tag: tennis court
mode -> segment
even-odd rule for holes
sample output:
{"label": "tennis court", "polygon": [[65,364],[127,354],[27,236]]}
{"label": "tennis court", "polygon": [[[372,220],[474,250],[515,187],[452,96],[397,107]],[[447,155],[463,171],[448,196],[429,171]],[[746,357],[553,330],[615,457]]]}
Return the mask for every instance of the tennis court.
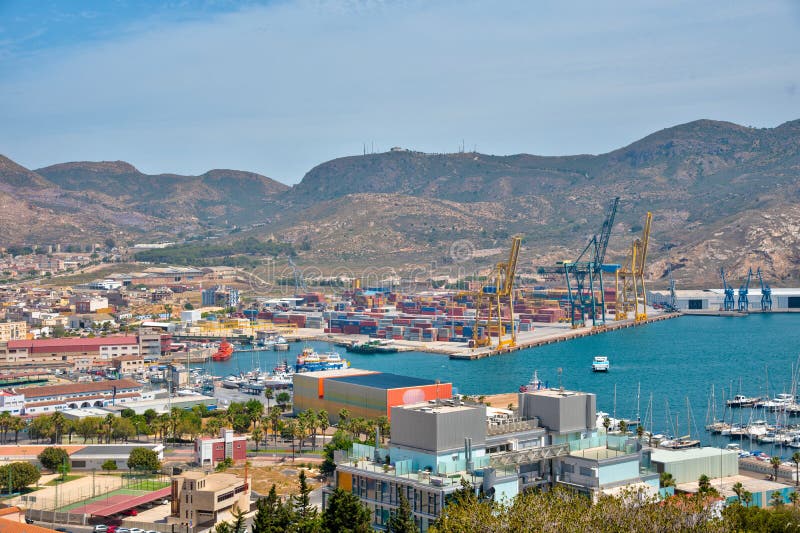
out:
{"label": "tennis court", "polygon": [[86,514],[98,516],[109,516],[150,502],[169,497],[171,493],[171,489],[168,483],[150,480],[146,483],[140,483],[137,489],[123,488],[112,491],[102,495],[76,502],[58,509],[61,512],[68,512],[76,514]]}

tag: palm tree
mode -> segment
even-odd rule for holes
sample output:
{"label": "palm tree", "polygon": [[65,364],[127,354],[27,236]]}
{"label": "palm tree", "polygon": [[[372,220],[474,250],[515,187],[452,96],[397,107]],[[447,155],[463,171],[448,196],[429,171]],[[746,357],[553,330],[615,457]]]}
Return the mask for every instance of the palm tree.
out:
{"label": "palm tree", "polygon": [[783,506],[784,502],[783,496],[782,495],[780,491],[775,491],[771,494],[771,498],[770,501],[772,506],[775,507],[779,507]]}
{"label": "palm tree", "polygon": [[292,463],[295,459],[295,438],[299,433],[297,420],[292,419],[285,422],[285,431],[286,435],[291,437],[292,459]]}
{"label": "palm tree", "polygon": [[797,506],[799,500],[800,502],[800,495],[798,492],[794,491],[789,494],[789,499],[795,509]]}
{"label": "palm tree", "polygon": [[751,503],[752,499],[752,493],[749,491],[745,490],[742,495],[742,501],[744,502],[744,506],[747,507]]}
{"label": "palm tree", "polygon": [[798,486],[800,483],[800,451],[797,451],[792,454],[791,460],[795,463],[796,467],[795,485]]}
{"label": "palm tree", "polygon": [[776,481],[778,480],[778,476],[779,468],[782,462],[782,459],[778,456],[774,456],[770,458],[770,464],[774,470],[774,480]]}
{"label": "palm tree", "polygon": [[264,395],[267,400],[267,411],[269,411],[270,405],[269,406],[270,400],[274,398],[274,392],[272,388],[267,387],[264,392]]}
{"label": "palm tree", "polygon": [[279,430],[279,422],[281,421],[282,409],[278,406],[272,406],[269,412],[269,417],[272,428],[274,440],[275,448],[277,448],[277,438]]}
{"label": "palm tree", "polygon": [[338,415],[338,425],[341,426],[346,423],[350,416],[350,413],[348,409],[344,408],[343,408],[339,410]]}
{"label": "palm tree", "polygon": [[638,439],[641,440],[643,436],[645,431],[643,426],[642,424],[638,424],[636,428],[636,434]]}
{"label": "palm tree", "polygon": [[606,431],[607,434],[611,426],[611,419],[607,416],[603,418],[603,422],[602,424]]}
{"label": "palm tree", "polygon": [[11,424],[12,419],[11,414],[7,411],[3,411],[0,415],[0,431],[2,431],[3,437],[2,441],[4,445],[6,442],[6,434]]}
{"label": "palm tree", "polygon": [[[56,444],[60,443],[63,431],[67,423],[67,421],[64,416],[60,411],[56,411],[51,417],[52,424],[54,433],[52,442]],[[108,416],[111,416],[113,419],[113,415],[109,414]]]}
{"label": "palm tree", "polygon": [[620,420],[619,425],[619,430],[623,435],[627,434],[628,426],[627,422],[624,420]]}
{"label": "palm tree", "polygon": [[317,423],[323,436],[323,446],[325,442],[324,435],[329,426],[329,420],[327,410],[322,409],[317,412]]}
{"label": "palm tree", "polygon": [[255,427],[251,433],[251,439],[255,444],[255,450],[258,451],[259,449],[259,445],[260,441],[263,436],[263,430],[259,427]]}
{"label": "palm tree", "polygon": [[670,487],[674,487],[675,483],[674,479],[671,473],[667,472],[662,472],[660,475],[660,484],[662,488]]}
{"label": "palm tree", "polygon": [[18,438],[19,432],[24,430],[27,426],[27,422],[21,418],[12,418],[11,423],[9,429],[15,433],[15,444],[18,444]]}
{"label": "palm tree", "polygon": [[732,487],[732,489],[737,496],[737,498],[740,505],[742,502],[742,497],[744,490],[743,484],[740,482],[736,482]]}

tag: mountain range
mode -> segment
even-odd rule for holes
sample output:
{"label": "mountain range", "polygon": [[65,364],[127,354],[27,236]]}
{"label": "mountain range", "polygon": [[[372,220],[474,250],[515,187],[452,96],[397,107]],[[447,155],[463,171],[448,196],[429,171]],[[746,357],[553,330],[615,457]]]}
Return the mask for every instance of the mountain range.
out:
{"label": "mountain range", "polygon": [[800,119],[772,128],[750,128],[727,122],[700,120],[658,131],[627,146],[605,154],[552,157],[525,154],[498,156],[476,153],[430,154],[396,148],[388,152],[339,158],[315,166],[293,188],[256,173],[215,169],[199,176],[147,175],[125,162],[73,162],[30,170],[0,155],[0,244],[79,243],[114,236],[117,242],[148,242],[210,235],[233,230],[244,236],[300,243],[298,264],[326,266],[386,266],[405,271],[434,263],[439,268],[488,266],[499,260],[513,234],[525,235],[520,266],[523,270],[575,257],[591,235],[599,231],[610,199],[622,197],[607,256],[608,262],[622,262],[648,211],[653,212],[649,277],[663,282],[669,264],[679,282],[696,286],[717,285],[721,266],[737,281],[749,267],[760,267],[774,286],[796,284],[800,271]]}

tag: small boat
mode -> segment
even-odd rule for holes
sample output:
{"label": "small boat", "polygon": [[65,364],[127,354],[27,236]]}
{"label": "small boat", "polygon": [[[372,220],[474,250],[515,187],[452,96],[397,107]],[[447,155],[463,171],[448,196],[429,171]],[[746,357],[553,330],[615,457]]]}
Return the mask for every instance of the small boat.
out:
{"label": "small boat", "polygon": [[289,344],[283,336],[278,336],[272,345],[273,350],[278,351],[289,351]]}
{"label": "small boat", "polygon": [[753,407],[756,403],[760,401],[760,398],[754,397],[748,397],[742,394],[738,394],[734,396],[734,398],[726,401],[727,407]]}
{"label": "small boat", "polygon": [[545,388],[544,383],[539,380],[538,375],[538,371],[535,370],[533,375],[530,381],[525,385],[521,385],[519,388],[519,392],[533,392]]}
{"label": "small boat", "polygon": [[239,389],[242,383],[242,379],[234,375],[230,375],[222,380],[222,387],[229,389]]}
{"label": "small boat", "polygon": [[698,447],[700,446],[700,441],[696,439],[691,439],[688,435],[674,439],[664,441],[659,443],[659,447],[667,449],[677,450]]}
{"label": "small boat", "polygon": [[592,372],[608,372],[610,365],[608,357],[604,356],[594,356],[592,364]]}
{"label": "small boat", "polygon": [[220,345],[217,351],[212,356],[212,361],[224,361],[229,360],[232,356],[234,351],[234,347],[229,343],[223,340]]}

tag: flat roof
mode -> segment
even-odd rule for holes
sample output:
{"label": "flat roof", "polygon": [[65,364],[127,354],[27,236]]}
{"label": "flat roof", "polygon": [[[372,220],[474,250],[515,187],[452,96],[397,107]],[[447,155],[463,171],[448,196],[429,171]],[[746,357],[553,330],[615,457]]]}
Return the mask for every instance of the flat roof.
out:
{"label": "flat roof", "polygon": [[601,460],[615,458],[625,456],[629,456],[638,458],[638,454],[632,454],[617,450],[610,449],[605,447],[597,447],[581,450],[570,451],[570,456],[594,460]]}
{"label": "flat roof", "polygon": [[700,448],[688,448],[680,450],[673,450],[658,448],[653,449],[651,456],[651,460],[661,463],[675,463],[687,460],[719,457],[725,455],[738,455],[738,452],[734,450],[727,450],[715,447],[704,447]]}
{"label": "flat roof", "polygon": [[[710,481],[712,487],[717,489],[722,497],[727,498],[737,496],[732,487],[737,483],[741,483],[744,489],[752,493],[759,493],[779,491],[792,485],[780,483],[766,479],[758,478],[739,474],[722,478],[712,478]],[[692,482],[681,483],[676,485],[676,489],[685,492],[698,492],[698,481],[690,481]]]}
{"label": "flat roof", "polygon": [[436,384],[434,380],[413,377],[389,373],[375,373],[371,374],[356,375],[341,377],[330,378],[329,380],[368,387],[387,389],[393,389],[409,387],[416,387]]}
{"label": "flat roof", "polygon": [[309,372],[296,373],[294,376],[305,376],[315,378],[321,378],[325,379],[361,375],[378,373],[376,371],[352,368],[343,368],[345,369],[332,370],[328,370]]}
{"label": "flat roof", "polygon": [[524,394],[536,396],[542,396],[562,398],[563,397],[584,396],[590,394],[585,392],[555,389],[549,389],[544,388],[534,391],[525,392]]}
{"label": "flat roof", "polygon": [[441,403],[437,405],[436,402],[420,402],[420,403],[401,405],[403,406],[395,406],[395,408],[436,413],[444,413],[473,410],[484,406],[472,404],[449,405]]}
{"label": "flat roof", "polygon": [[87,445],[81,449],[71,454],[71,458],[117,456],[123,456],[128,457],[131,451],[135,448],[144,448],[158,451],[164,448],[159,444],[140,444],[102,445]]}

